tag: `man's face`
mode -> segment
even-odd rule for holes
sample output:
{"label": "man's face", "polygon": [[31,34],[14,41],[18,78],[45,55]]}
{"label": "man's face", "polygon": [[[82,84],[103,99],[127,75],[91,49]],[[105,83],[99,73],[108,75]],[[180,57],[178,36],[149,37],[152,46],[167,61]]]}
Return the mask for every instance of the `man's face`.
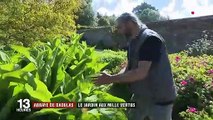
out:
{"label": "man's face", "polygon": [[131,36],[131,29],[129,23],[130,22],[125,23],[119,22],[117,22],[117,29],[119,34],[122,34],[126,36],[127,37]]}

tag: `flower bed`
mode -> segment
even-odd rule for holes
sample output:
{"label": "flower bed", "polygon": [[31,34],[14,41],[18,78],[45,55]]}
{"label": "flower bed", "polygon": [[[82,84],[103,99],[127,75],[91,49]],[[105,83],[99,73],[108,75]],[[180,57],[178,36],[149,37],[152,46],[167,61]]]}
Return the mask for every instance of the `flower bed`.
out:
{"label": "flower bed", "polygon": [[174,106],[174,110],[173,115],[175,120],[183,119],[186,120],[211,120],[213,117],[213,81],[213,56],[209,56],[205,55],[195,57],[189,56],[186,53],[182,52],[182,53],[170,55],[170,59],[172,67],[173,73],[177,88],[178,92],[178,95]]}

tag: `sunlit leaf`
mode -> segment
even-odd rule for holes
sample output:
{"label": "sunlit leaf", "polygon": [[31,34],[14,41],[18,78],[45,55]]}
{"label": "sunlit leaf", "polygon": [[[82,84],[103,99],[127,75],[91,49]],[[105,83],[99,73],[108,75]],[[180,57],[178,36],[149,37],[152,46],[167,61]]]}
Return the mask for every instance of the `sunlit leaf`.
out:
{"label": "sunlit leaf", "polygon": [[51,114],[56,114],[60,115],[64,113],[59,111],[62,109],[52,108],[44,109],[46,108],[42,109],[39,111],[35,112],[31,115],[26,118],[26,119],[30,119],[35,117],[38,116],[46,115]]}
{"label": "sunlit leaf", "polygon": [[93,86],[93,83],[85,81],[80,82],[79,80],[77,83],[79,87],[81,92],[88,95],[90,92]]}
{"label": "sunlit leaf", "polygon": [[66,118],[66,120],[76,120],[75,116],[73,115],[67,115]]}
{"label": "sunlit leaf", "polygon": [[5,62],[10,60],[10,58],[7,54],[0,50],[0,60]]}
{"label": "sunlit leaf", "polygon": [[98,97],[98,99],[99,97],[98,102],[124,102],[126,101],[122,99],[117,97],[105,92],[101,91],[94,91],[94,92]]}
{"label": "sunlit leaf", "polygon": [[12,45],[11,44],[11,48],[20,53],[30,60],[31,62],[36,63],[36,61],[30,54],[30,50],[29,52],[30,49],[22,46]]}
{"label": "sunlit leaf", "polygon": [[50,100],[52,96],[52,94],[48,91],[47,87],[44,83],[37,79],[35,79],[36,87],[35,91],[33,88],[33,87],[28,84],[25,84],[25,88],[27,92],[28,92],[31,97],[37,100],[44,102],[50,102]]}

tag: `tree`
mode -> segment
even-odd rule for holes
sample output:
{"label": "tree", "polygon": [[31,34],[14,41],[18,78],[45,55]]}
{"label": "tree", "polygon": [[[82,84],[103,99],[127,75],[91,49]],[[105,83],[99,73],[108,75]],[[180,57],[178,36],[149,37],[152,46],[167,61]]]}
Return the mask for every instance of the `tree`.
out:
{"label": "tree", "polygon": [[108,20],[106,16],[102,16],[101,14],[97,13],[97,22],[98,26],[109,26],[109,23],[110,25],[109,18]]}
{"label": "tree", "polygon": [[139,16],[139,20],[140,19],[144,22],[153,22],[159,20],[160,15],[159,14],[158,12],[152,9],[148,8],[144,9],[141,13],[136,14]]}
{"label": "tree", "polygon": [[111,26],[115,25],[116,17],[115,15],[111,15],[113,16],[108,16],[109,22]]}
{"label": "tree", "polygon": [[153,6],[149,4],[148,5],[145,1],[144,3],[141,3],[141,5],[139,5],[134,8],[132,12],[136,14],[138,14],[142,12],[144,10],[148,8],[156,11],[158,10]]}
{"label": "tree", "polygon": [[95,16],[92,6],[92,0],[82,0],[82,2],[83,2],[81,6],[81,10],[76,14],[78,17],[76,21],[77,24],[85,26],[94,26],[95,24]]}
{"label": "tree", "polygon": [[159,11],[155,7],[151,5],[146,3],[146,2],[143,3],[134,8],[132,12],[136,14],[139,18],[141,21],[146,23],[147,22],[153,22],[161,20],[166,20],[166,18],[160,15]]}
{"label": "tree", "polygon": [[97,13],[97,22],[98,26],[113,26],[115,24],[116,16],[114,15],[110,16],[104,15],[104,16],[99,13]]}
{"label": "tree", "polygon": [[48,0],[50,1],[44,0],[2,0],[0,3],[0,42],[4,44],[15,43],[20,43],[26,46],[30,45],[33,42],[39,40],[44,40],[49,37],[52,36],[61,35],[65,35],[65,36],[69,35],[76,30],[75,21],[74,21],[76,17],[75,13],[80,9],[80,5],[81,3],[77,0]]}

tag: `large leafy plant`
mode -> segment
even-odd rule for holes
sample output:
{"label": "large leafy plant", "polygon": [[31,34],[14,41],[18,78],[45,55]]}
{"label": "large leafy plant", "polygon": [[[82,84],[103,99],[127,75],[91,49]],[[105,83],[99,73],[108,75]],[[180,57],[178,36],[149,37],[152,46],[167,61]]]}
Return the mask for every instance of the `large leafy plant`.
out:
{"label": "large leafy plant", "polygon": [[[18,107],[17,102],[18,99],[28,98],[32,101],[47,102],[124,102],[123,99],[113,96],[106,92],[108,87],[102,86],[98,87],[93,84],[92,77],[100,72],[107,63],[99,63],[95,51],[93,47],[88,47],[85,42],[79,43],[81,35],[74,34],[69,40],[66,38],[56,38],[47,43],[37,43],[33,48],[29,48],[21,46],[11,45],[11,50],[8,51],[4,50],[0,51],[1,55],[0,58],[0,92],[1,90],[0,99],[0,120],[13,119],[43,119],[58,120],[56,119],[65,120],[100,120],[109,119],[122,120],[126,119],[123,109],[105,109],[101,108],[85,109],[38,109],[28,113],[18,113],[14,110]],[[66,44],[62,42],[66,40]]]}

